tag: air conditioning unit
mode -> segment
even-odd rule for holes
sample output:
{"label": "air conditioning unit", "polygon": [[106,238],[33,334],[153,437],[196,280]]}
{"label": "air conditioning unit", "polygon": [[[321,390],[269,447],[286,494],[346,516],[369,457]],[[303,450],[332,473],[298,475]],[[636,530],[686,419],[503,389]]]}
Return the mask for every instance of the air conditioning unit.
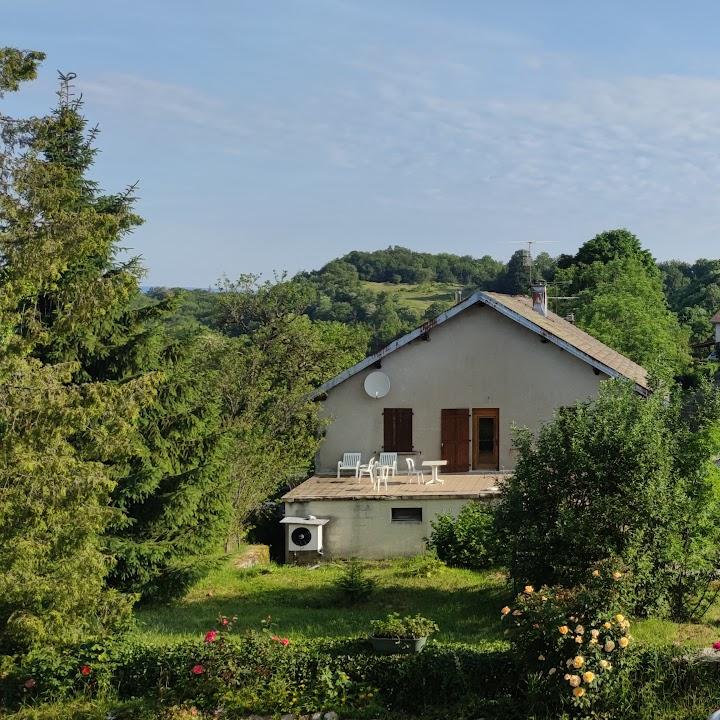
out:
{"label": "air conditioning unit", "polygon": [[312,516],[302,518],[300,517],[286,517],[281,520],[281,524],[287,525],[287,548],[289,552],[309,552],[313,551],[319,554],[323,553],[323,526],[329,522],[329,519],[323,519]]}

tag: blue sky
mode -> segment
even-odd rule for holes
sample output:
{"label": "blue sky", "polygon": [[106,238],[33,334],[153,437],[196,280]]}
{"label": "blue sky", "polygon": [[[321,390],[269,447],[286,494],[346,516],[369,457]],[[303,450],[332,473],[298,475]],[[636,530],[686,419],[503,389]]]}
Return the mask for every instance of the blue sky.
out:
{"label": "blue sky", "polygon": [[198,0],[101,2],[24,0],[3,11],[3,44],[48,52],[40,80],[2,101],[2,111],[12,114],[42,113],[53,101],[56,69],[76,72],[88,119],[101,125],[100,154],[93,175],[110,191],[140,180],[138,209],[147,221],[127,242],[146,261],[149,284],[207,287],[221,276],[314,268],[352,249],[374,249],[398,243],[418,250],[507,257],[525,240],[544,241],[550,253],[570,252],[597,232],[622,225],[632,229],[659,259],[720,256],[720,46],[717,41],[720,7],[714,2],[495,2],[399,0]]}

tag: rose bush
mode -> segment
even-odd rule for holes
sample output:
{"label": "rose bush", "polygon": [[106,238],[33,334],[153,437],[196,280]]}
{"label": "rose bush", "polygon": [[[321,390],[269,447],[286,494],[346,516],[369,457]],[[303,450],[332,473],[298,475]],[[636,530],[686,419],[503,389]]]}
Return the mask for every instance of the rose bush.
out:
{"label": "rose bush", "polygon": [[507,625],[506,632],[523,664],[530,684],[533,677],[544,693],[550,690],[556,694],[560,705],[567,706],[581,714],[590,711],[600,714],[611,687],[624,669],[625,651],[631,643],[630,622],[620,610],[618,604],[626,574],[607,563],[593,570],[586,584],[573,589],[543,586],[537,590],[528,584],[512,605],[501,609],[502,621]]}

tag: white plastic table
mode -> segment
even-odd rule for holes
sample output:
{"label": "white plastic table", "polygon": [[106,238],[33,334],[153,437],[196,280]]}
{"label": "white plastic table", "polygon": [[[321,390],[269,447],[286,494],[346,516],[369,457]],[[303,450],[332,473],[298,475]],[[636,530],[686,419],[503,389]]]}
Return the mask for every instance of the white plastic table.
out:
{"label": "white plastic table", "polygon": [[422,466],[431,468],[432,474],[432,479],[426,484],[441,484],[445,481],[439,479],[438,472],[438,468],[442,466],[446,466],[449,462],[446,460],[426,460],[422,462]]}

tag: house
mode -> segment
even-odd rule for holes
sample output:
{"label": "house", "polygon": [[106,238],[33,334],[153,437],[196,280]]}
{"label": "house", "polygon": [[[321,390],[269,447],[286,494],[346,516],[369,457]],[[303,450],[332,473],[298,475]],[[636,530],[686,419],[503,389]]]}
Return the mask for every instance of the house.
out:
{"label": "house", "polygon": [[713,348],[709,359],[720,360],[720,311],[718,311],[711,319],[714,329],[714,336],[712,342]]}
{"label": "house", "polygon": [[[643,368],[547,309],[546,288],[535,286],[532,298],[480,291],[323,384],[315,393],[329,422],[316,457],[316,475],[284,495],[286,515],[300,520],[307,515],[329,519],[324,532],[323,553],[338,556],[381,557],[422,552],[431,522],[440,512],[456,513],[465,502],[496,498],[502,477],[513,468],[517,458],[512,439],[512,425],[523,425],[535,430],[559,408],[595,396],[603,379],[622,377],[631,380],[640,394],[649,392],[647,374]],[[336,478],[338,459],[350,451],[362,453],[362,463],[384,451],[397,452],[399,474],[378,494],[368,479]],[[428,460],[446,460],[442,485],[419,485],[403,474],[406,458],[413,458],[417,466]],[[297,546],[289,555],[297,557]]]}

